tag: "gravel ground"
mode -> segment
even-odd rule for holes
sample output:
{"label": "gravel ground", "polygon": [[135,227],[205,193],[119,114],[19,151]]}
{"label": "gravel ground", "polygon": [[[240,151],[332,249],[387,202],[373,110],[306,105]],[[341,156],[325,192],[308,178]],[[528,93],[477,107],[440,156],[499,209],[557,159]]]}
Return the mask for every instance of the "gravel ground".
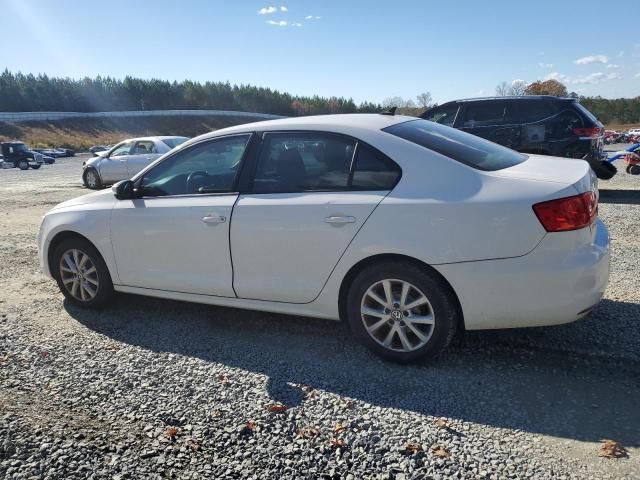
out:
{"label": "gravel ground", "polygon": [[[339,323],[121,295],[114,306],[98,313],[79,310],[65,303],[55,284],[38,271],[35,237],[41,215],[57,202],[85,193],[79,184],[81,158],[73,158],[34,171],[0,170],[0,478],[203,478],[539,478],[640,478],[640,295],[639,288],[640,178],[622,173],[600,186],[603,191],[600,215],[609,226],[614,246],[610,284],[600,308],[586,320],[554,328],[469,333],[457,340],[448,353],[429,365],[398,366],[380,361],[351,339],[345,327]],[[628,458],[606,459],[598,456],[601,438],[619,441],[628,450]]]}

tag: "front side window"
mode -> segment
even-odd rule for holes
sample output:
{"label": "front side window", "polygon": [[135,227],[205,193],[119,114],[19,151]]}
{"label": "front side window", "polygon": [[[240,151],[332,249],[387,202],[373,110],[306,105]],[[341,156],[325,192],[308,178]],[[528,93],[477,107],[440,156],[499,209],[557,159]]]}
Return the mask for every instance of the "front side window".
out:
{"label": "front side window", "polygon": [[355,140],[337,135],[318,133],[275,133],[265,135],[253,184],[253,193],[291,193],[307,191],[323,191],[344,190],[348,189],[349,175],[355,147]]}
{"label": "front side window", "polygon": [[110,154],[109,157],[115,157],[129,155],[134,142],[125,142],[121,144],[117,146],[116,146]]}
{"label": "front side window", "polygon": [[524,162],[527,157],[515,151],[468,133],[455,129],[424,120],[412,120],[387,127],[383,131],[399,137],[477,169],[488,171],[494,171],[510,167]]}
{"label": "front side window", "polygon": [[142,196],[159,196],[197,194],[226,193],[234,191],[237,176],[250,136],[247,134],[215,139],[196,144],[169,157],[144,174],[141,182]]}
{"label": "front side window", "polygon": [[453,126],[458,110],[458,104],[451,104],[449,105],[444,105],[426,112],[422,118],[431,121],[445,125],[449,126]]}

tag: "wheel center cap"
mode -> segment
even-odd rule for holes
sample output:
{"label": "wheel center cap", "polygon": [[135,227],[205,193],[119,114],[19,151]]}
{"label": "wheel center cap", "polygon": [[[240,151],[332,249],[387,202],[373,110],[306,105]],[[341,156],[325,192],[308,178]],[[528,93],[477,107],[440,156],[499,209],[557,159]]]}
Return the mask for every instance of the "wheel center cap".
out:
{"label": "wheel center cap", "polygon": [[397,321],[402,319],[403,318],[403,314],[402,311],[398,310],[392,310],[390,314],[391,318]]}

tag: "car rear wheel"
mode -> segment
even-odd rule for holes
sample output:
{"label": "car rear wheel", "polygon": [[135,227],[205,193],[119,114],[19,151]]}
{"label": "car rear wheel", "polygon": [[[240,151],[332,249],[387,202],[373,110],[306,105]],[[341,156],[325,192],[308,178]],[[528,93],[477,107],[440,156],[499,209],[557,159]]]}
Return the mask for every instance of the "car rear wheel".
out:
{"label": "car rear wheel", "polygon": [[63,241],[55,250],[53,260],[52,269],[57,281],[60,290],[71,303],[86,308],[97,308],[105,305],[113,294],[113,284],[107,267],[99,252],[88,241],[78,238],[74,238]]}
{"label": "car rear wheel", "polygon": [[353,332],[363,344],[385,359],[401,363],[406,363],[422,358],[433,358],[448,346],[454,335],[460,319],[455,297],[445,283],[434,274],[410,263],[384,263],[366,269],[358,274],[354,280],[348,294],[347,303],[347,311],[348,321]]}
{"label": "car rear wheel", "polygon": [[32,169],[36,169],[36,170],[40,168],[42,166],[39,164],[35,164],[37,165],[32,165],[31,167]]}
{"label": "car rear wheel", "polygon": [[93,168],[87,168],[83,174],[83,181],[86,186],[90,189],[99,189],[103,186],[99,175],[97,171]]}
{"label": "car rear wheel", "polygon": [[17,165],[20,170],[26,170],[29,168],[29,164],[27,160],[20,160]]}

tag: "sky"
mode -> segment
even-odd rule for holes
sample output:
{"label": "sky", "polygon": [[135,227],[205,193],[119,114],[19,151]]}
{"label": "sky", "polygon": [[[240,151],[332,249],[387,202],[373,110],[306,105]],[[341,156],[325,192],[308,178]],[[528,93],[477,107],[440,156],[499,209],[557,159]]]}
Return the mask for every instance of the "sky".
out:
{"label": "sky", "polygon": [[352,0],[110,0],[0,0],[1,35],[0,40],[0,68],[10,71],[77,78],[87,76],[136,77],[174,80],[219,81],[268,87],[298,95],[342,96],[356,100],[380,102],[391,95],[414,99],[420,93],[429,91],[437,102],[476,96],[491,96],[500,81],[558,79],[580,95],[600,95],[607,98],[640,96],[640,30],[638,26],[638,0],[617,0],[613,7],[600,0],[518,2],[497,0],[382,0],[374,1]]}

